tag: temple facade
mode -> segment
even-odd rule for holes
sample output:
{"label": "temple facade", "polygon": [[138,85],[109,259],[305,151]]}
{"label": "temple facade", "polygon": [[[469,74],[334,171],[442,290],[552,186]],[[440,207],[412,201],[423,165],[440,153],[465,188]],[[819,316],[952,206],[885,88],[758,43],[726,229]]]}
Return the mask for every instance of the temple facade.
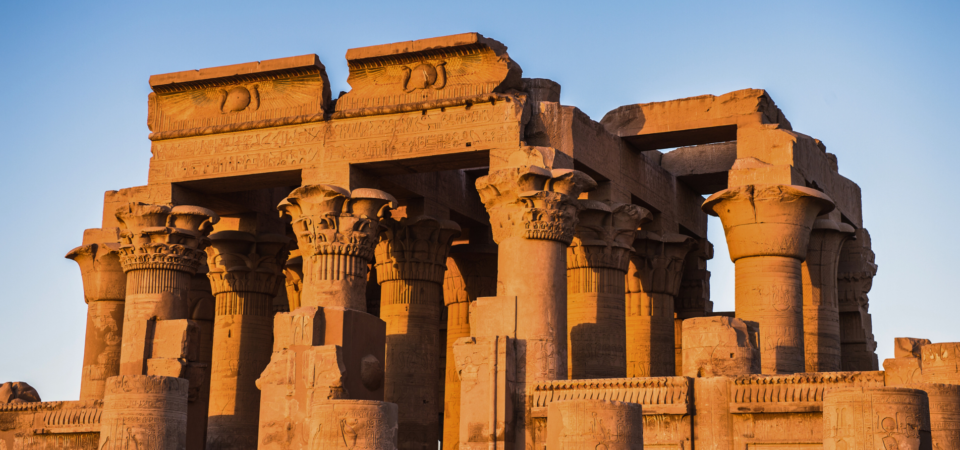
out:
{"label": "temple facade", "polygon": [[[838,158],[819,140],[796,131],[766,91],[754,89],[618,107],[596,122],[574,106],[561,105],[559,83],[526,76],[503,44],[476,32],[347,50],[350,90],[333,98],[324,66],[315,54],[150,76],[147,104],[152,156],[145,185],[105,192],[101,227],[83,231],[80,245],[65,255],[79,264],[88,311],[79,400],[47,403],[24,381],[0,386],[0,450],[57,449],[110,450],[442,450],[688,449],[960,449],[960,344],[898,337],[895,358],[878,365],[867,296],[877,269],[857,184],[839,174]],[[713,311],[708,260],[730,257],[736,267],[736,311]],[[715,255],[707,236],[708,215],[720,217],[730,255]]]}

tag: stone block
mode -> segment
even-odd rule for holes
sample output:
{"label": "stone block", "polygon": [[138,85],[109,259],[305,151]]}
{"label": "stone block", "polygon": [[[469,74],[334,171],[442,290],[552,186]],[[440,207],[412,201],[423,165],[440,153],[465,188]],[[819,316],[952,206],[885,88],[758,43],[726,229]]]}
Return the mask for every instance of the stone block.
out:
{"label": "stone block", "polygon": [[462,338],[454,346],[454,357],[456,361],[457,372],[461,381],[460,434],[459,448],[462,450],[511,449],[514,443],[514,424],[516,369],[515,340],[502,336],[480,338],[474,337]]}
{"label": "stone block", "polygon": [[692,377],[731,376],[754,374],[760,373],[760,356],[758,344],[758,328],[756,324],[729,317],[716,316],[687,319],[683,321],[683,333],[682,352],[683,356],[682,375]]}
{"label": "stone block", "polygon": [[922,345],[921,350],[922,359],[920,363],[923,375],[923,381],[929,383],[960,384],[960,357],[957,353],[960,349],[960,343],[941,343]]}
{"label": "stone block", "polygon": [[151,354],[152,358],[182,359],[194,361],[199,360],[200,342],[199,329],[194,321],[182,319],[180,320],[158,320],[155,326]]}
{"label": "stone block", "polygon": [[894,358],[884,360],[883,364],[885,384],[887,386],[900,386],[912,383],[918,383],[923,381],[919,358],[906,357],[908,358]]}
{"label": "stone block", "polygon": [[548,409],[548,428],[547,449],[572,449],[643,450],[643,423],[642,408],[640,404],[603,400],[571,400],[551,403]]}
{"label": "stone block", "polygon": [[895,358],[921,358],[921,347],[932,342],[928,339],[923,339],[903,337],[895,338],[894,355]]}

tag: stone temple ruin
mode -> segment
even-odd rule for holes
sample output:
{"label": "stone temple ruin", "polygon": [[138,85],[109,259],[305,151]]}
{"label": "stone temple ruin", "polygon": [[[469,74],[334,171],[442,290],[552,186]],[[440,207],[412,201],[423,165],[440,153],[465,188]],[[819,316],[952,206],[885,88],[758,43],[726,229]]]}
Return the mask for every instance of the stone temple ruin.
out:
{"label": "stone temple ruin", "polygon": [[[315,54],[152,76],[147,108],[152,152],[147,185],[105,192],[102,228],[84,230],[82,244],[65,255],[80,265],[88,311],[80,400],[47,403],[25,382],[0,386],[0,450],[51,449],[129,450],[330,449],[443,450],[624,449],[960,449],[960,344],[897,338],[896,355],[879,369],[866,297],[877,268],[861,212],[860,188],[839,174],[837,158],[818,140],[796,132],[766,92],[753,90],[618,107],[596,122],[574,107],[561,105],[557,82],[525,76],[502,43],[473,33],[348,50],[350,91],[332,99],[324,67]],[[736,272],[736,312],[715,312],[711,301],[707,215],[720,216]]]}

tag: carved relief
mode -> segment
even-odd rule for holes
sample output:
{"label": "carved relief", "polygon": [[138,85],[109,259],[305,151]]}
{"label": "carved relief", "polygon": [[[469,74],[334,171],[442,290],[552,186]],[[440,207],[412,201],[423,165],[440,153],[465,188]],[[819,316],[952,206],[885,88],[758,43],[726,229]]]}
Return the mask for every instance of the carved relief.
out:
{"label": "carved relief", "polygon": [[548,432],[547,449],[586,449],[609,450],[643,449],[643,421],[642,408],[639,404],[602,400],[569,400],[552,403],[549,407],[548,418]]}
{"label": "carved relief", "polygon": [[321,121],[330,101],[330,90],[324,67],[314,54],[217,68],[151,76],[152,93],[149,98],[148,125],[152,132],[151,139],[164,139],[238,130],[253,124],[268,126],[273,121]]}
{"label": "carved relief", "polygon": [[180,378],[149,376],[121,376],[110,378],[107,382],[101,425],[99,449],[106,450],[149,449],[182,450],[186,445],[188,381]]}
{"label": "carved relief", "polygon": [[927,395],[922,391],[912,389],[882,388],[850,388],[833,390],[826,394],[824,400],[823,429],[823,449],[828,450],[851,449],[918,449],[931,448],[930,415]]}
{"label": "carved relief", "polygon": [[474,33],[348,50],[347,57],[350,73],[348,80],[353,90],[337,99],[336,112],[346,115],[363,115],[396,112],[398,108],[411,103],[434,106],[452,106],[470,101],[479,102],[509,90],[522,88],[520,67],[510,59],[503,44]]}

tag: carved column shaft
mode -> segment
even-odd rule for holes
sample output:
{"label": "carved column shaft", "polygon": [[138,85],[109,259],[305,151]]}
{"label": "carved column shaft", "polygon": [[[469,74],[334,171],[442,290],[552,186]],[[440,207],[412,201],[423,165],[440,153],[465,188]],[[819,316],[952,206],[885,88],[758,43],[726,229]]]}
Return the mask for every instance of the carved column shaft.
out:
{"label": "carved column shaft", "polygon": [[187,448],[188,402],[188,380],[172,377],[138,375],[112,377],[107,381],[102,416],[100,420],[100,440],[97,448],[103,450],[149,449],[164,450],[182,450]]}
{"label": "carved column shaft", "polygon": [[675,325],[674,321],[675,297],[679,294],[685,256],[695,245],[695,241],[689,237],[672,233],[661,236],[650,232],[638,231],[635,235],[627,276],[626,293],[627,377],[673,376],[676,371]]}
{"label": "carved column shaft", "polygon": [[[549,170],[534,165],[494,171],[476,181],[476,185],[486,209],[490,216],[494,240],[499,244],[497,296],[516,303],[516,333],[517,389],[518,397],[526,399],[528,383],[567,378],[566,269],[566,251],[573,238],[579,205],[576,201],[582,191],[596,188],[596,182],[581,172],[570,170]],[[533,417],[518,408],[515,432],[518,448],[525,448],[535,442]]]}
{"label": "carved column shaft", "polygon": [[447,310],[447,316],[445,384],[444,391],[443,450],[456,450],[460,441],[461,399],[461,383],[454,355],[454,345],[459,339],[471,336],[471,328],[469,320],[470,304],[478,298],[496,295],[497,263],[496,246],[491,246],[483,248],[470,246],[458,246],[453,248],[451,255],[447,258],[447,269],[444,280],[444,300]]}
{"label": "carved column shaft", "polygon": [[282,270],[286,258],[288,238],[281,235],[259,235],[236,231],[223,231],[210,235],[211,245],[207,250],[209,271],[208,275],[216,302],[208,427],[206,442],[208,448],[228,447],[238,449],[256,449],[260,404],[260,392],[255,383],[269,362],[272,354],[273,314],[273,301],[284,280]]}
{"label": "carved column shaft", "polygon": [[568,378],[573,379],[606,378],[621,378],[626,376],[625,278],[633,236],[640,223],[649,219],[649,211],[634,205],[624,204],[608,205],[597,201],[580,200],[581,209],[574,239],[567,253],[567,278]]}
{"label": "carved column shaft", "polygon": [[80,267],[84,286],[84,295],[88,308],[80,396],[80,400],[103,400],[106,379],[119,375],[126,276],[119,263],[119,243],[113,242],[96,244],[88,244],[72,250],[65,256],[77,262]]}
{"label": "carved column shaft", "polygon": [[841,246],[846,239],[853,234],[854,229],[846,224],[838,224],[832,220],[824,218],[816,221],[811,235],[806,258],[801,267],[804,299],[803,311],[805,361],[806,372],[832,372],[842,370],[841,363],[840,320],[838,307],[837,274]]}
{"label": "carved column shaft", "polygon": [[124,318],[124,331],[121,352],[120,375],[142,375],[147,373],[146,366],[150,346],[148,339],[153,320],[189,319],[189,294],[192,277],[205,259],[202,249],[209,243],[206,237],[219,217],[208,209],[192,206],[171,207],[133,203],[118,209],[116,216],[126,228],[121,232],[120,263],[127,276]]}
{"label": "carved column shaft", "polygon": [[434,450],[441,435],[439,427],[439,366],[441,347],[439,339],[441,310],[443,304],[442,287],[447,257],[452,239],[461,233],[459,227],[455,222],[420,216],[398,220],[384,219],[380,242],[376,250],[376,272],[381,289],[380,318],[386,322],[385,401],[397,404],[400,416],[398,443],[401,450]]}
{"label": "carved column shaft", "polygon": [[387,193],[373,189],[356,189],[351,193],[340,187],[328,185],[308,185],[296,189],[277,207],[282,213],[292,218],[292,225],[302,257],[302,288],[299,294],[300,306],[341,307],[366,312],[365,288],[367,279],[368,265],[373,262],[379,230],[378,220],[385,205],[397,203],[395,199]]}
{"label": "carved column shaft", "polygon": [[801,263],[806,255],[812,227],[817,216],[833,210],[833,201],[821,192],[805,187],[785,185],[747,185],[720,191],[706,200],[701,208],[709,214],[719,216],[723,223],[731,259],[736,267],[736,317],[746,321],[753,321],[759,324],[761,359],[762,374],[795,373],[804,371],[803,294]]}

